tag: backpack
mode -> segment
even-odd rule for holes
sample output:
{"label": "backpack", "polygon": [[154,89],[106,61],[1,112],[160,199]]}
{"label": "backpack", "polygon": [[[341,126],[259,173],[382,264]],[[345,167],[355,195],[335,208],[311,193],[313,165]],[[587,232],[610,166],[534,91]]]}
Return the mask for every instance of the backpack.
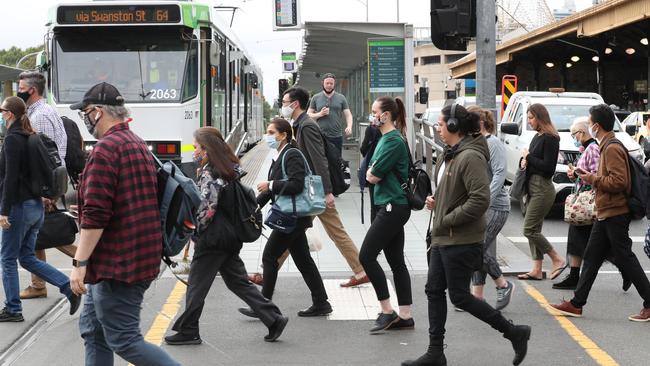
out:
{"label": "backpack", "polygon": [[349,166],[349,162],[343,159],[338,148],[325,137],[321,131],[321,136],[324,142],[324,150],[327,158],[333,195],[337,196],[343,193],[349,189],[351,181],[351,175]]}
{"label": "backpack", "polygon": [[406,181],[403,180],[401,175],[395,166],[393,169],[393,173],[398,180],[407,197],[408,203],[411,209],[417,211],[423,209],[425,205],[427,197],[432,195],[432,189],[430,177],[426,171],[417,167],[420,166],[420,160],[414,163],[407,142],[402,138],[406,146],[409,159],[408,160],[408,176]]}
{"label": "backpack", "polygon": [[85,151],[83,146],[84,142],[77,124],[72,120],[65,116],[61,116],[67,137],[67,144],[65,162],[66,168],[71,181],[76,186],[79,180],[79,176],[82,172],[86,164],[87,154]]}
{"label": "backpack", "polygon": [[34,195],[51,199],[55,199],[61,197],[67,192],[68,184],[68,177],[66,169],[62,165],[61,160],[56,143],[42,132],[29,135],[27,142],[27,151],[30,175],[29,189]]}
{"label": "backpack", "polygon": [[239,179],[227,185],[224,189],[223,201],[219,201],[224,203],[223,208],[229,208],[228,215],[235,229],[237,239],[242,242],[247,243],[254,242],[261,236],[263,224],[262,212],[257,202],[255,193],[253,189],[241,183]]}
{"label": "backpack", "polygon": [[650,179],[642,163],[635,158],[629,155],[627,148],[617,139],[613,139],[606,146],[612,143],[620,144],[628,154],[628,164],[630,168],[631,185],[631,189],[630,193],[627,197],[628,208],[633,219],[639,219],[645,216],[650,218],[650,213],[648,209],[648,200],[649,196],[648,192]]}
{"label": "backpack", "polygon": [[201,201],[200,191],[193,180],[185,176],[175,164],[171,162],[162,163],[158,158],[154,156],[157,167],[158,199],[162,225],[163,247],[162,255],[163,261],[169,265],[174,266],[173,262],[170,258],[181,252],[190,239],[198,225],[196,213]]}

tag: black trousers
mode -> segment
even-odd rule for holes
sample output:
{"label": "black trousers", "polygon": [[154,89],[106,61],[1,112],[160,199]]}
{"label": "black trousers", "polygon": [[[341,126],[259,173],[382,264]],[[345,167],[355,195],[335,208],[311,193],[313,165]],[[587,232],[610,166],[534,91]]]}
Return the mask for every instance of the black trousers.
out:
{"label": "black trousers", "polygon": [[482,243],[466,245],[432,246],[430,256],[430,262],[427,283],[425,289],[428,299],[429,329],[430,336],[439,339],[444,339],[447,310],[446,289],[448,289],[451,301],[455,306],[468,312],[502,333],[506,333],[513,326],[502,315],[489,304],[474,297],[469,290],[470,280],[474,271],[482,266],[483,261],[482,252]]}
{"label": "black trousers", "polygon": [[317,267],[310,254],[304,228],[297,227],[292,233],[288,234],[282,233],[275,230],[271,233],[263,252],[263,272],[264,282],[262,290],[262,294],[268,299],[272,298],[278,275],[279,266],[278,259],[287,249],[311,292],[313,305],[323,305],[327,300],[327,294],[321,277]]}
{"label": "black trousers", "polygon": [[227,287],[231,291],[245,302],[259,315],[262,322],[269,327],[282,315],[278,307],[262,295],[255,285],[248,280],[246,268],[238,253],[231,253],[221,252],[214,249],[201,250],[197,248],[191,263],[188,281],[189,285],[186,295],[186,303],[185,310],[173,325],[172,329],[178,332],[192,336],[199,335],[199,320],[205,303],[205,299],[214,281],[216,275],[219,271]]}
{"label": "black trousers", "polygon": [[593,225],[588,225],[580,226],[570,225],[568,230],[567,245],[567,252],[568,254],[582,258],[584,254],[591,232]]}
{"label": "black trousers", "polygon": [[630,279],[644,301],[643,308],[650,308],[650,283],[639,262],[632,250],[632,241],[629,236],[630,216],[626,214],[608,218],[604,220],[595,222],[583,258],[583,264],[579,280],[571,303],[576,307],[583,307],[587,302],[587,298],[603,262],[611,253],[616,264],[623,275]]}
{"label": "black trousers", "polygon": [[385,206],[379,207],[377,214],[368,231],[360,248],[359,259],[367,275],[375,290],[378,300],[382,301],[389,298],[389,291],[384,271],[376,259],[382,249],[392,271],[399,305],[412,305],[411,283],[410,276],[404,260],[404,226],[410,217],[411,211],[410,206],[393,204],[391,212],[387,212]]}

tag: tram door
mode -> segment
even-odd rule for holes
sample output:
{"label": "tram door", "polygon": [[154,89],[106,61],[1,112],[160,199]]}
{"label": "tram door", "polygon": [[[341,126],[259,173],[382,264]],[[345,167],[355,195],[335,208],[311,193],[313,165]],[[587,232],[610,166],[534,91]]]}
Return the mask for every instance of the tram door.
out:
{"label": "tram door", "polygon": [[200,126],[212,126],[212,108],[209,107],[212,105],[212,94],[209,89],[212,84],[212,68],[210,64],[210,42],[203,41],[211,37],[211,32],[209,28],[202,28],[200,31],[199,43],[200,47],[200,87],[201,87],[204,100],[200,103],[201,113],[201,117]]}

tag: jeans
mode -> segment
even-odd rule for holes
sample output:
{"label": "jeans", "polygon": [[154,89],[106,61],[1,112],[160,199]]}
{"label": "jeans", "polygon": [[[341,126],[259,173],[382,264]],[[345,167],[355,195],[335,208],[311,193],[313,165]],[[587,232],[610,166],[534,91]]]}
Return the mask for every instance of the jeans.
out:
{"label": "jeans", "polygon": [[22,313],[22,307],[19,295],[20,291],[17,264],[17,259],[23,268],[39,276],[49,283],[59,288],[60,292],[68,297],[72,294],[67,276],[50,265],[37,259],[34,253],[37,234],[43,223],[44,211],[41,199],[31,199],[12,206],[9,215],[10,229],[2,229],[2,245],[0,252],[2,263],[2,280],[6,298],[5,305],[11,313]]}
{"label": "jeans", "polygon": [[650,308],[650,283],[637,258],[631,249],[632,241],[629,236],[630,215],[625,214],[608,218],[594,223],[587,247],[584,253],[583,265],[578,283],[571,302],[573,306],[580,308],[586,304],[589,293],[604,260],[612,253],[617,266],[624,276],[630,279],[639,294],[644,299],[643,308]]}
{"label": "jeans", "polygon": [[386,211],[386,206],[381,206],[365,237],[361,248],[359,257],[365,271],[374,288],[379,301],[389,299],[389,292],[385,274],[377,259],[379,252],[383,251],[393,274],[395,289],[399,305],[412,305],[412,293],[410,276],[404,260],[404,226],[410,217],[411,210],[408,205],[393,204],[390,212]]}
{"label": "jeans", "polygon": [[457,307],[466,311],[502,333],[508,332],[512,326],[502,315],[489,304],[474,297],[469,291],[470,279],[474,270],[482,266],[481,244],[439,246],[432,246],[430,263],[427,283],[425,289],[428,298],[429,332],[431,337],[437,339],[444,339],[447,314],[446,290],[448,289],[451,302]]}
{"label": "jeans", "polygon": [[202,250],[197,248],[191,262],[186,299],[185,310],[175,322],[172,329],[188,336],[199,336],[199,322],[205,302],[206,297],[215,279],[217,272],[221,273],[222,278],[228,289],[249,305],[254,312],[259,315],[260,319],[267,327],[271,327],[282,315],[277,306],[263,296],[254,284],[248,280],[246,269],[243,262],[237,253],[228,253],[210,249]]}
{"label": "jeans", "polygon": [[342,154],[343,146],[343,137],[341,136],[339,137],[326,137],[328,141],[335,145],[338,149],[340,154]]}
{"label": "jeans", "polygon": [[297,228],[292,232],[287,234],[274,230],[271,233],[264,249],[262,258],[263,266],[263,275],[264,281],[262,289],[262,295],[269,300],[272,299],[273,294],[278,275],[279,265],[278,260],[287,249],[290,253],[305,282],[310,290],[313,304],[318,306],[323,305],[327,302],[327,294],[319,271],[310,253],[304,228]]}
{"label": "jeans", "polygon": [[81,336],[84,340],[85,348],[85,365],[91,366],[112,366],[114,362],[114,352],[130,363],[140,366],[155,366],[181,365],[172,359],[163,349],[145,341],[140,330],[140,313],[144,293],[150,285],[152,281],[144,281],[131,284],[110,280],[105,280],[96,284],[88,285],[88,291],[79,323]]}

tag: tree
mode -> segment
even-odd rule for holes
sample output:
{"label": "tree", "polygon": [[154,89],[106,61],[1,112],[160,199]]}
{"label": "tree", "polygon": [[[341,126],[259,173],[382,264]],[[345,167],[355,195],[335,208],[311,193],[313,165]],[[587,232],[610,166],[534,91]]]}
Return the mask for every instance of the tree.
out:
{"label": "tree", "polygon": [[[26,55],[31,53],[38,52],[43,50],[43,46],[34,47],[30,47],[23,50],[23,49],[13,46],[12,48],[0,50],[0,64],[12,67],[16,67],[16,62]],[[32,56],[27,59],[21,63],[20,68],[27,69],[34,69],[36,66],[36,57]]]}
{"label": "tree", "polygon": [[265,123],[269,123],[267,122],[270,121],[273,111],[273,109],[271,105],[267,102],[265,98],[263,98],[263,116]]}

